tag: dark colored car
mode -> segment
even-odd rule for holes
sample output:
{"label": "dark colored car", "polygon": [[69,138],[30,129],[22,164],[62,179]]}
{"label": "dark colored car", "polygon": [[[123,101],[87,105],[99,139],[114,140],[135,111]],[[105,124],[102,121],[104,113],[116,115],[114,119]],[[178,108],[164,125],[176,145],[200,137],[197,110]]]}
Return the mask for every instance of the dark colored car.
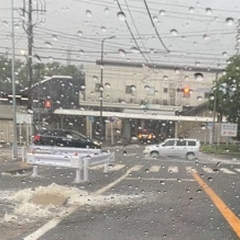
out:
{"label": "dark colored car", "polygon": [[153,130],[149,129],[145,129],[141,130],[138,134],[138,138],[141,144],[142,143],[156,143],[158,139],[156,135]]}
{"label": "dark colored car", "polygon": [[101,148],[101,144],[100,142],[96,140],[90,139],[86,136],[76,131],[70,130],[59,129],[56,129],[52,130],[41,130],[35,135],[33,140],[33,144],[37,145],[48,146],[68,147],[79,148],[84,148],[99,149]]}

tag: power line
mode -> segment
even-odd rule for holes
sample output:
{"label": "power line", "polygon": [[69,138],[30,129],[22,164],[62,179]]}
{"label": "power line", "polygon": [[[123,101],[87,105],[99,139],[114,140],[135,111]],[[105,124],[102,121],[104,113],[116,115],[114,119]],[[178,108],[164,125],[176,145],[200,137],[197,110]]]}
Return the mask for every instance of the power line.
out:
{"label": "power line", "polygon": [[147,0],[143,0],[148,13],[148,15],[154,28],[159,40],[163,46],[167,51],[169,53],[170,52],[168,48],[166,46],[161,38],[161,36],[160,36],[156,27],[152,18],[150,11],[148,7],[148,5],[146,1]]}
{"label": "power line", "polygon": [[[135,38],[133,33],[131,29],[129,24],[128,23],[127,19],[124,20],[127,27],[132,37],[132,38],[134,41],[138,49],[143,57],[148,64],[148,61],[144,54],[143,54],[139,45],[136,39]],[[119,0],[117,0],[117,3],[119,8],[122,13],[123,13],[122,7],[121,6],[119,2]]]}

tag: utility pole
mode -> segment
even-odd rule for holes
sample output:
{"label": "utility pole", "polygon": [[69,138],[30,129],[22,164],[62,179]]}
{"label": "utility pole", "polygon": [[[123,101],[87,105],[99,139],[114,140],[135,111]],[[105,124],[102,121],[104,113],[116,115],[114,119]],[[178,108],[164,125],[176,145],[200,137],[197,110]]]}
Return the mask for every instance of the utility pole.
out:
{"label": "utility pole", "polygon": [[[28,109],[32,111],[32,89],[31,89],[33,82],[33,72],[32,59],[33,53],[32,55],[33,49],[33,30],[35,25],[41,22],[45,22],[43,17],[39,18],[39,14],[42,16],[46,11],[46,6],[45,2],[40,1],[40,7],[38,1],[39,0],[36,1],[36,5],[33,9],[33,5],[32,0],[28,0],[28,9],[26,6],[26,0],[23,0],[23,6],[22,10],[23,18],[23,28],[27,34],[28,38],[28,54],[27,58],[28,72]],[[36,18],[33,24],[32,12],[36,12]],[[27,19],[27,23],[26,21],[25,19]]]}
{"label": "utility pole", "polygon": [[[213,117],[212,132],[212,143],[214,146],[215,134],[215,121],[216,115],[217,99],[217,90],[219,89],[215,89],[214,92],[214,101],[213,105],[214,103],[213,108]],[[215,86],[217,87],[218,85],[217,86],[218,82],[218,72],[216,72]]]}
{"label": "utility pole", "polygon": [[238,19],[237,29],[236,42],[237,42],[235,47],[237,56],[239,54],[240,42],[240,19]]}

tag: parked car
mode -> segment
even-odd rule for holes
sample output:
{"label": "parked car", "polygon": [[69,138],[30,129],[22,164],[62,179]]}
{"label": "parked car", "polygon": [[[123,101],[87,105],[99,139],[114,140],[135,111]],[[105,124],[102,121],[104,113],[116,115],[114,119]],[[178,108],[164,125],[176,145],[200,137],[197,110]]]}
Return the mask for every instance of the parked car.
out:
{"label": "parked car", "polygon": [[52,130],[41,130],[34,136],[33,143],[34,145],[49,146],[65,147],[80,148],[84,148],[99,149],[101,148],[101,144],[99,141],[91,139],[84,135],[76,131],[71,130],[59,129],[56,129]]}
{"label": "parked car", "polygon": [[168,138],[163,142],[159,144],[150,145],[146,146],[143,152],[145,156],[146,157],[150,157],[157,158],[160,156],[169,157],[173,157],[186,158],[189,160],[191,160],[197,157],[200,151],[200,144],[199,140],[195,139],[186,139],[172,138]]}

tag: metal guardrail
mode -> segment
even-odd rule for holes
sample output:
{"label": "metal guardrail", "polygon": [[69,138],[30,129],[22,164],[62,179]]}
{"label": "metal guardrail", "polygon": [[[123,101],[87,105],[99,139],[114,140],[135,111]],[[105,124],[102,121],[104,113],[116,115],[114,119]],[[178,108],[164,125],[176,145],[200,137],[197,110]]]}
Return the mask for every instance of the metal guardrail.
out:
{"label": "metal guardrail", "polygon": [[[108,172],[108,168],[110,161],[114,161],[115,159],[115,154],[113,153],[101,153],[97,155],[93,153],[94,154],[79,153],[81,154],[73,155],[54,154],[38,153],[27,153],[26,155],[27,163],[32,164],[33,166],[33,172],[32,177],[38,177],[38,166],[60,167],[67,168],[71,168],[76,169],[76,174],[75,183],[79,183],[82,181],[88,181],[89,177],[88,168],[91,166],[99,165],[100,164],[104,164],[104,172]],[[81,178],[82,174],[81,172],[83,169],[83,178]]]}

